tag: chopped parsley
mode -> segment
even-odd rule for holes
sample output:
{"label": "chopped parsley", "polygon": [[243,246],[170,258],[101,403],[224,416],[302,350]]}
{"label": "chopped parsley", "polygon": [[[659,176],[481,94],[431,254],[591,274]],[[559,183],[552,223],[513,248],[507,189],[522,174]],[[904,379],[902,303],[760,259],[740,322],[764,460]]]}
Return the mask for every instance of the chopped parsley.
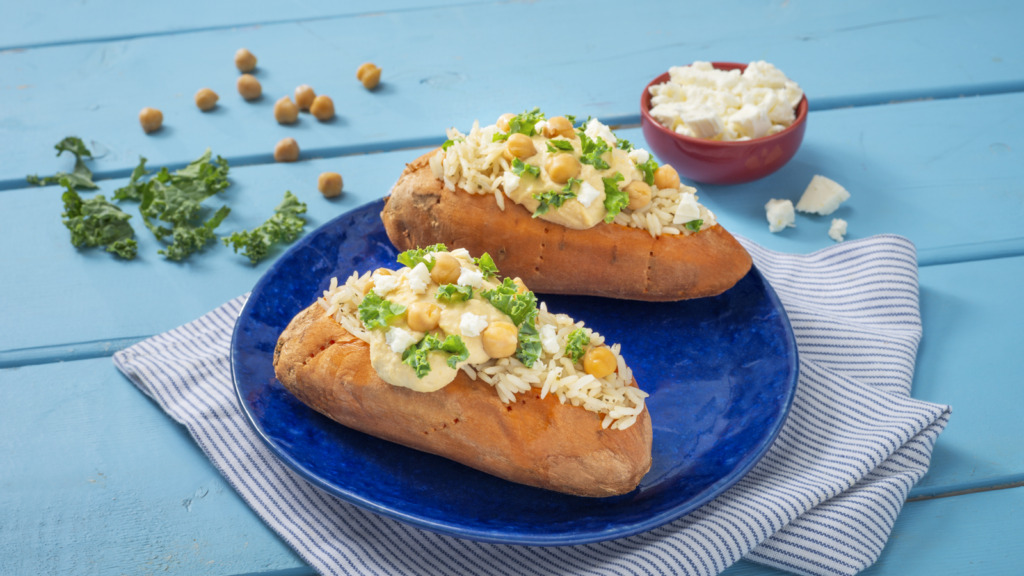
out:
{"label": "chopped parsley", "polygon": [[537,133],[535,127],[537,123],[545,119],[545,115],[537,107],[532,110],[524,112],[514,117],[509,121],[510,133],[521,133],[532,137]]}
{"label": "chopped parsley", "polygon": [[537,217],[549,211],[550,207],[560,208],[564,202],[577,196],[576,192],[572,190],[573,186],[582,182],[582,180],[575,178],[569,178],[566,184],[561,190],[557,191],[553,190],[541,193],[534,193],[532,197],[540,203],[533,214],[533,217]]}
{"label": "chopped parsley", "polygon": [[367,329],[383,328],[389,325],[391,321],[402,316],[406,311],[406,307],[382,298],[374,292],[369,291],[358,306],[358,311],[360,320]]}
{"label": "chopped parsley", "polygon": [[85,165],[84,158],[92,159],[92,154],[79,137],[69,136],[54,145],[58,157],[65,152],[71,153],[75,158],[75,165],[72,173],[58,172],[52,176],[40,177],[36,175],[29,175],[25,177],[29,184],[40,186],[56,184],[63,184],[62,180],[67,180],[69,186],[73,189],[98,189],[97,185],[92,181],[92,171]]}
{"label": "chopped parsley", "polygon": [[402,362],[412,367],[418,378],[422,378],[430,372],[429,353],[433,351],[441,351],[449,354],[447,361],[448,366],[455,369],[459,363],[469,358],[469,350],[459,335],[449,335],[442,341],[436,335],[429,333],[417,343],[408,347],[402,354]]}
{"label": "chopped parsley", "polygon": [[496,276],[498,272],[498,269],[492,257],[485,251],[480,257],[474,258],[474,262],[483,274],[484,278],[492,278]]}
{"label": "chopped parsley", "polygon": [[131,216],[106,200],[103,195],[97,195],[88,200],[83,200],[77,192],[73,183],[67,178],[63,178],[59,181],[66,189],[62,196],[64,206],[63,223],[71,231],[71,242],[76,248],[104,246],[106,251],[126,260],[134,259],[137,253],[137,243],[134,237],[134,230],[128,222]]}
{"label": "chopped parsley", "polygon": [[517,157],[512,160],[511,169],[515,175],[520,176],[525,172],[535,177],[540,176],[540,167],[525,163]]}
{"label": "chopped parsley", "polygon": [[624,139],[619,138],[616,143],[616,147],[623,150],[627,152],[632,151],[634,148],[633,144],[629,141]]}
{"label": "chopped parsley", "polygon": [[585,352],[586,347],[590,344],[590,337],[583,328],[578,328],[569,333],[567,339],[567,343],[565,351],[565,355],[570,358],[574,363],[579,362]]}
{"label": "chopped parsley", "polygon": [[610,151],[611,149],[605,140],[599,137],[592,139],[581,129],[577,129],[577,133],[581,141],[582,153],[580,159],[580,163],[592,165],[596,169],[601,170],[609,168],[609,164],[602,158],[603,154]]}
{"label": "chopped parsley", "polygon": [[699,232],[703,223],[703,219],[695,219],[684,224],[684,228],[692,232]]}
{"label": "chopped parsley", "polygon": [[606,213],[604,221],[610,224],[618,213],[629,204],[629,192],[618,189],[618,183],[624,180],[624,176],[617,171],[612,177],[603,177],[602,179],[606,196],[604,202]]}
{"label": "chopped parsley", "polygon": [[514,323],[518,326],[536,314],[537,306],[537,297],[530,291],[519,293],[518,287],[512,279],[506,277],[501,284],[490,290],[483,291],[481,295],[499,310],[510,317]]}
{"label": "chopped parsley", "polygon": [[473,288],[470,286],[462,286],[454,284],[446,284],[439,286],[435,298],[439,301],[449,303],[454,302],[467,301],[471,299],[473,294]]}
{"label": "chopped parsley", "polygon": [[401,253],[397,256],[397,263],[413,268],[420,262],[424,263],[428,270],[432,270],[435,263],[433,258],[427,259],[426,255],[442,251],[447,251],[447,247],[442,242],[428,247],[408,250]]}
{"label": "chopped parsley", "polygon": [[570,141],[562,139],[547,140],[547,151],[550,153],[556,153],[560,151],[567,151],[572,152],[574,149]]}
{"label": "chopped parsley", "polygon": [[248,257],[251,263],[255,265],[266,257],[273,245],[279,243],[291,243],[301,235],[306,222],[301,215],[306,212],[307,208],[306,204],[299,201],[297,197],[287,190],[282,201],[275,209],[274,213],[267,221],[250,231],[236,232],[222,239],[224,244],[232,246],[236,254],[241,248],[243,255]]}

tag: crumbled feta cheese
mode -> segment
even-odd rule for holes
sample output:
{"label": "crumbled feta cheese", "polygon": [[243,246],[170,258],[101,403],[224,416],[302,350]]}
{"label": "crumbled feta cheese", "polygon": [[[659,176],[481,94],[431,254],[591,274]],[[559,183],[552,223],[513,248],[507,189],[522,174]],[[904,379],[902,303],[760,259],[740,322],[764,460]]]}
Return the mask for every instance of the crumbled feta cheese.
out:
{"label": "crumbled feta cheese", "polygon": [[478,337],[489,324],[487,317],[467,312],[461,316],[459,326],[461,334],[468,337]]}
{"label": "crumbled feta cheese", "polygon": [[460,275],[456,283],[461,286],[470,286],[476,288],[480,287],[483,279],[483,275],[482,271],[466,268],[462,268]]}
{"label": "crumbled feta cheese", "polygon": [[617,143],[617,139],[614,135],[609,127],[596,119],[592,118],[588,123],[584,132],[590,139],[602,138],[609,146],[613,146]]}
{"label": "crumbled feta cheese", "polygon": [[847,223],[844,219],[834,218],[831,223],[828,233],[829,237],[838,242],[842,242],[847,232]]}
{"label": "crumbled feta cheese", "polygon": [[590,207],[594,200],[595,200],[600,196],[601,192],[585,180],[580,186],[579,192],[577,196],[577,200],[586,207]]}
{"label": "crumbled feta cheese", "polygon": [[768,110],[762,107],[752,104],[744,104],[740,109],[731,115],[730,120],[731,127],[740,137],[751,138],[758,138],[766,135],[772,124],[767,115]]}
{"label": "crumbled feta cheese", "polygon": [[542,347],[547,354],[554,354],[558,352],[560,348],[558,340],[555,326],[550,324],[545,324],[540,327],[539,331]]}
{"label": "crumbled feta cheese", "polygon": [[767,220],[768,220],[770,232],[774,233],[779,232],[787,227],[795,227],[795,216],[794,207],[792,201],[788,199],[771,199],[765,206]]}
{"label": "crumbled feta cheese", "polygon": [[402,353],[410,346],[418,342],[417,338],[407,330],[397,327],[391,327],[387,332],[385,336],[387,344],[392,351],[396,353]]}
{"label": "crumbled feta cheese", "polygon": [[392,291],[397,285],[399,281],[399,277],[396,275],[390,275],[378,274],[374,279],[374,285],[373,290],[378,296],[383,297]]}
{"label": "crumbled feta cheese", "polygon": [[635,148],[628,153],[628,157],[636,164],[643,164],[647,162],[650,158],[650,153],[643,149]]}
{"label": "crumbled feta cheese", "polygon": [[503,186],[505,194],[509,195],[519,187],[521,180],[520,176],[517,175],[511,171],[506,171],[503,176]]}
{"label": "crumbled feta cheese", "polygon": [[693,136],[700,138],[713,138],[723,131],[725,125],[721,117],[712,109],[706,106],[698,106],[689,108],[682,113],[682,120],[690,129]]}
{"label": "crumbled feta cheese", "polygon": [[828,215],[835,211],[841,203],[850,198],[850,193],[839,184],[830,179],[820,175],[815,175],[807,187],[796,206],[796,210],[807,213],[814,213],[822,215]]}
{"label": "crumbled feta cheese", "polygon": [[684,224],[701,218],[700,206],[694,194],[689,192],[681,192],[673,220],[673,224]]}
{"label": "crumbled feta cheese", "polygon": [[407,274],[410,288],[415,293],[420,294],[424,293],[429,285],[431,280],[430,273],[424,262],[418,262],[416,266],[409,270]]}

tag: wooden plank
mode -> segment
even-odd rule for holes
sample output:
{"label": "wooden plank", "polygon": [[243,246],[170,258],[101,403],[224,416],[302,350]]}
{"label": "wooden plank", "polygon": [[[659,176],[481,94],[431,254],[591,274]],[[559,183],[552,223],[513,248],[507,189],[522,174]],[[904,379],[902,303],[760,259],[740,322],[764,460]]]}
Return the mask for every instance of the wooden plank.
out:
{"label": "wooden plank", "polygon": [[269,573],[303,566],[300,559],[262,523],[213,467],[183,427],[174,422],[117,371],[109,358],[0,370],[0,454],[4,454],[0,472],[0,510],[0,574],[226,574]]}
{"label": "wooden plank", "polygon": [[[966,4],[951,1],[894,6],[882,0],[846,5],[770,3],[755,7],[737,0],[701,5],[647,2],[625,11],[610,0],[597,3],[577,0],[553,3],[496,3],[383,13],[370,18],[342,18],[0,52],[0,141],[13,142],[0,169],[0,188],[16,187],[27,173],[51,173],[63,164],[52,158],[52,145],[71,133],[94,143],[100,154],[94,169],[103,176],[126,175],[140,154],[162,164],[186,163],[197,146],[210,146],[236,161],[268,162],[275,141],[293,135],[310,155],[333,155],[440,142],[448,125],[467,127],[475,117],[490,122],[501,113],[539,106],[554,113],[574,112],[619,121],[637,121],[639,97],[646,83],[669,67],[697,60],[769,60],[803,85],[815,109],[883,102],[1024,89],[1024,61],[1019,59],[1014,24],[1024,17],[1024,4],[1009,2]],[[305,82],[334,98],[339,118],[325,126],[306,117],[295,127],[280,127],[272,120],[272,102]],[[242,45],[258,54],[265,98],[248,104],[236,94],[232,53]],[[383,68],[383,86],[370,94],[353,77],[358,65],[370,59]],[[147,137],[135,118],[144,105],[164,111],[165,129]],[[193,92],[207,85],[222,94],[217,111],[201,114],[192,103]],[[553,40],[547,21],[581,33],[560,43]],[[516,22],[514,41],[495,33],[495,24]],[[986,42],[958,42],[967,31]],[[544,58],[529,55],[522,46],[537,46]]]}
{"label": "wooden plank", "polygon": [[[5,455],[0,472],[0,506],[4,511],[0,541],[0,573],[82,575],[128,573],[233,574],[311,574],[299,558],[264,525],[223,480],[181,426],[173,422],[115,370],[109,358],[0,370],[0,453]],[[1024,527],[1024,489],[1019,488],[908,503],[880,560],[864,575],[1014,574],[1024,551],[1019,536]],[[724,573],[731,576],[777,575],[781,574],[743,561]],[[940,440],[940,449],[953,434]]]}

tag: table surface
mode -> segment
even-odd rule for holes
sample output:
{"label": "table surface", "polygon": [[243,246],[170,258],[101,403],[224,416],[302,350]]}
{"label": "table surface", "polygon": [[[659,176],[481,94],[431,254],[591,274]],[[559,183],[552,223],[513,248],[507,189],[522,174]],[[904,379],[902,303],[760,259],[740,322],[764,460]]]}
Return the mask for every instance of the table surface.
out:
{"label": "table surface", "polygon": [[[251,288],[271,262],[255,265],[219,245],[182,264],[163,260],[152,234],[139,229],[139,258],[126,263],[98,250],[75,250],[61,221],[61,188],[27,186],[24,176],[72,169],[69,156],[55,157],[53,145],[67,135],[81,136],[96,156],[90,165],[105,196],[124,184],[141,155],[153,166],[181,167],[208,148],[231,161],[231,186],[222,197],[233,209],[219,231],[251,228],[265,219],[288,189],[308,204],[310,228],[387,193],[405,163],[444,140],[444,131],[529,108],[594,116],[620,127],[621,136],[642,145],[638,104],[643,85],[669,67],[699,60],[772,62],[803,86],[811,106],[804,145],[788,166],[759,182],[726,187],[700,186],[701,198],[730,230],[776,250],[805,254],[834,244],[826,235],[831,217],[798,216],[797,228],[769,234],[763,207],[768,198],[798,198],[813,175],[822,173],[844,185],[853,196],[834,216],[849,220],[849,240],[887,232],[907,236],[918,246],[924,334],[913,385],[914,397],[954,405],[954,418],[936,446],[931,470],[914,490],[879,561],[866,574],[1019,574],[1024,556],[1024,421],[1019,414],[1024,366],[1019,334],[1024,312],[1019,286],[1024,277],[1024,49],[1019,33],[1024,3],[1012,1],[809,2],[804,0],[622,3],[611,0],[467,1],[340,3],[318,0],[239,3],[0,0],[0,319],[0,569],[2,574],[307,574],[312,572],[236,495],[188,436],[114,368],[110,355],[136,341],[185,323]],[[339,115],[325,124],[303,115],[298,125],[280,126],[272,118],[273,101],[305,83],[333,98]],[[247,103],[236,93],[233,53],[242,46],[257,54],[264,98]],[[326,201],[315,188],[322,171],[343,173],[346,191],[340,199]],[[285,136],[296,137],[303,151],[298,163],[273,163],[272,146]],[[354,79],[357,66],[371,60],[383,69],[381,87],[368,92]],[[140,129],[136,114],[145,105],[163,110],[165,127],[149,136]],[[193,92],[206,85],[222,97],[216,110],[203,114],[192,103]],[[725,574],[778,574],[742,561]]]}

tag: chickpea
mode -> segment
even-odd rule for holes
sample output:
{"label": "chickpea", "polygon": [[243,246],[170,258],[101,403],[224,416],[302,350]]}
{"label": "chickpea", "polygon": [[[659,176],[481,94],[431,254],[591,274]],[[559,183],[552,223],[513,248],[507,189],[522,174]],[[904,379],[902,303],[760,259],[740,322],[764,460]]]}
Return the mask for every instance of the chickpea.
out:
{"label": "chickpea", "polygon": [[520,133],[515,133],[510,136],[506,142],[506,147],[505,154],[506,158],[510,160],[514,157],[521,159],[528,158],[536,154],[536,147],[530,137]]}
{"label": "chickpea", "polygon": [[209,111],[215,107],[219,98],[216,92],[208,88],[201,88],[195,95],[195,103],[200,110],[205,111]]}
{"label": "chickpea", "polygon": [[357,69],[356,77],[363,85],[366,89],[371,90],[375,89],[379,84],[381,73],[381,69],[371,62],[366,62]]}
{"label": "chickpea", "polygon": [[652,197],[652,191],[649,185],[645,182],[641,180],[636,180],[627,185],[624,190],[628,192],[629,196],[629,201],[628,208],[631,210],[638,210],[643,208],[650,204]]}
{"label": "chickpea", "polygon": [[576,137],[576,133],[572,124],[569,120],[561,116],[557,116],[548,120],[544,131],[544,135],[549,138],[553,138],[557,136],[562,136],[571,139]]}
{"label": "chickpea", "polygon": [[491,358],[502,358],[511,356],[515,353],[518,343],[518,331],[515,325],[511,323],[502,321],[496,321],[489,324],[484,330],[481,335],[481,339],[484,350]]}
{"label": "chickpea", "polygon": [[524,293],[529,291],[527,287],[520,277],[513,278],[513,283],[515,284],[517,293]]}
{"label": "chickpea", "polygon": [[671,165],[666,164],[659,167],[654,173],[654,185],[660,189],[678,188],[680,185],[680,179],[678,173]]}
{"label": "chickpea", "polygon": [[295,102],[300,110],[308,111],[313,103],[316,96],[315,92],[311,86],[304,84],[299,86],[295,90]]}
{"label": "chickpea", "polygon": [[615,372],[617,368],[617,361],[613,352],[606,346],[593,347],[585,353],[582,360],[585,372],[597,378],[603,378]]}
{"label": "chickpea", "polygon": [[153,132],[161,128],[163,120],[163,116],[161,111],[157,109],[148,107],[144,107],[139,114],[139,120],[143,130],[147,133]]}
{"label": "chickpea", "polygon": [[324,122],[332,119],[335,115],[335,110],[333,102],[331,98],[325,95],[317,95],[314,99],[310,107],[311,114],[319,121]]}
{"label": "chickpea", "polygon": [[274,106],[274,116],[277,122],[281,124],[292,124],[296,122],[298,118],[298,106],[288,96],[284,96],[277,101]]}
{"label": "chickpea", "polygon": [[517,115],[510,113],[505,113],[500,116],[496,122],[496,125],[499,130],[503,132],[508,132],[510,129],[510,120]]}
{"label": "chickpea", "polygon": [[334,198],[341,194],[343,186],[343,180],[341,174],[334,172],[323,172],[318,179],[318,189],[325,198]]}
{"label": "chickpea", "polygon": [[409,306],[406,317],[409,328],[415,331],[424,332],[432,330],[438,326],[441,310],[439,306],[431,302],[421,301],[416,301]]}
{"label": "chickpea", "polygon": [[250,72],[255,69],[257,63],[257,59],[248,49],[242,48],[235,52],[235,64],[239,71],[246,73]]}
{"label": "chickpea", "polygon": [[461,265],[457,258],[447,253],[440,253],[435,254],[434,265],[431,271],[431,277],[433,281],[439,284],[453,284],[457,282],[461,272]]}
{"label": "chickpea", "polygon": [[279,141],[275,147],[274,152],[274,159],[278,162],[293,162],[297,160],[299,156],[299,147],[295,139],[289,137]]}
{"label": "chickpea", "polygon": [[545,168],[548,174],[553,181],[559,184],[564,184],[571,178],[575,178],[580,174],[581,168],[580,162],[572,154],[564,153],[549,156],[545,164]]}
{"label": "chickpea", "polygon": [[260,83],[255,77],[250,74],[244,74],[236,81],[237,90],[242,97],[247,100],[254,100],[259,98],[262,94],[262,88]]}

